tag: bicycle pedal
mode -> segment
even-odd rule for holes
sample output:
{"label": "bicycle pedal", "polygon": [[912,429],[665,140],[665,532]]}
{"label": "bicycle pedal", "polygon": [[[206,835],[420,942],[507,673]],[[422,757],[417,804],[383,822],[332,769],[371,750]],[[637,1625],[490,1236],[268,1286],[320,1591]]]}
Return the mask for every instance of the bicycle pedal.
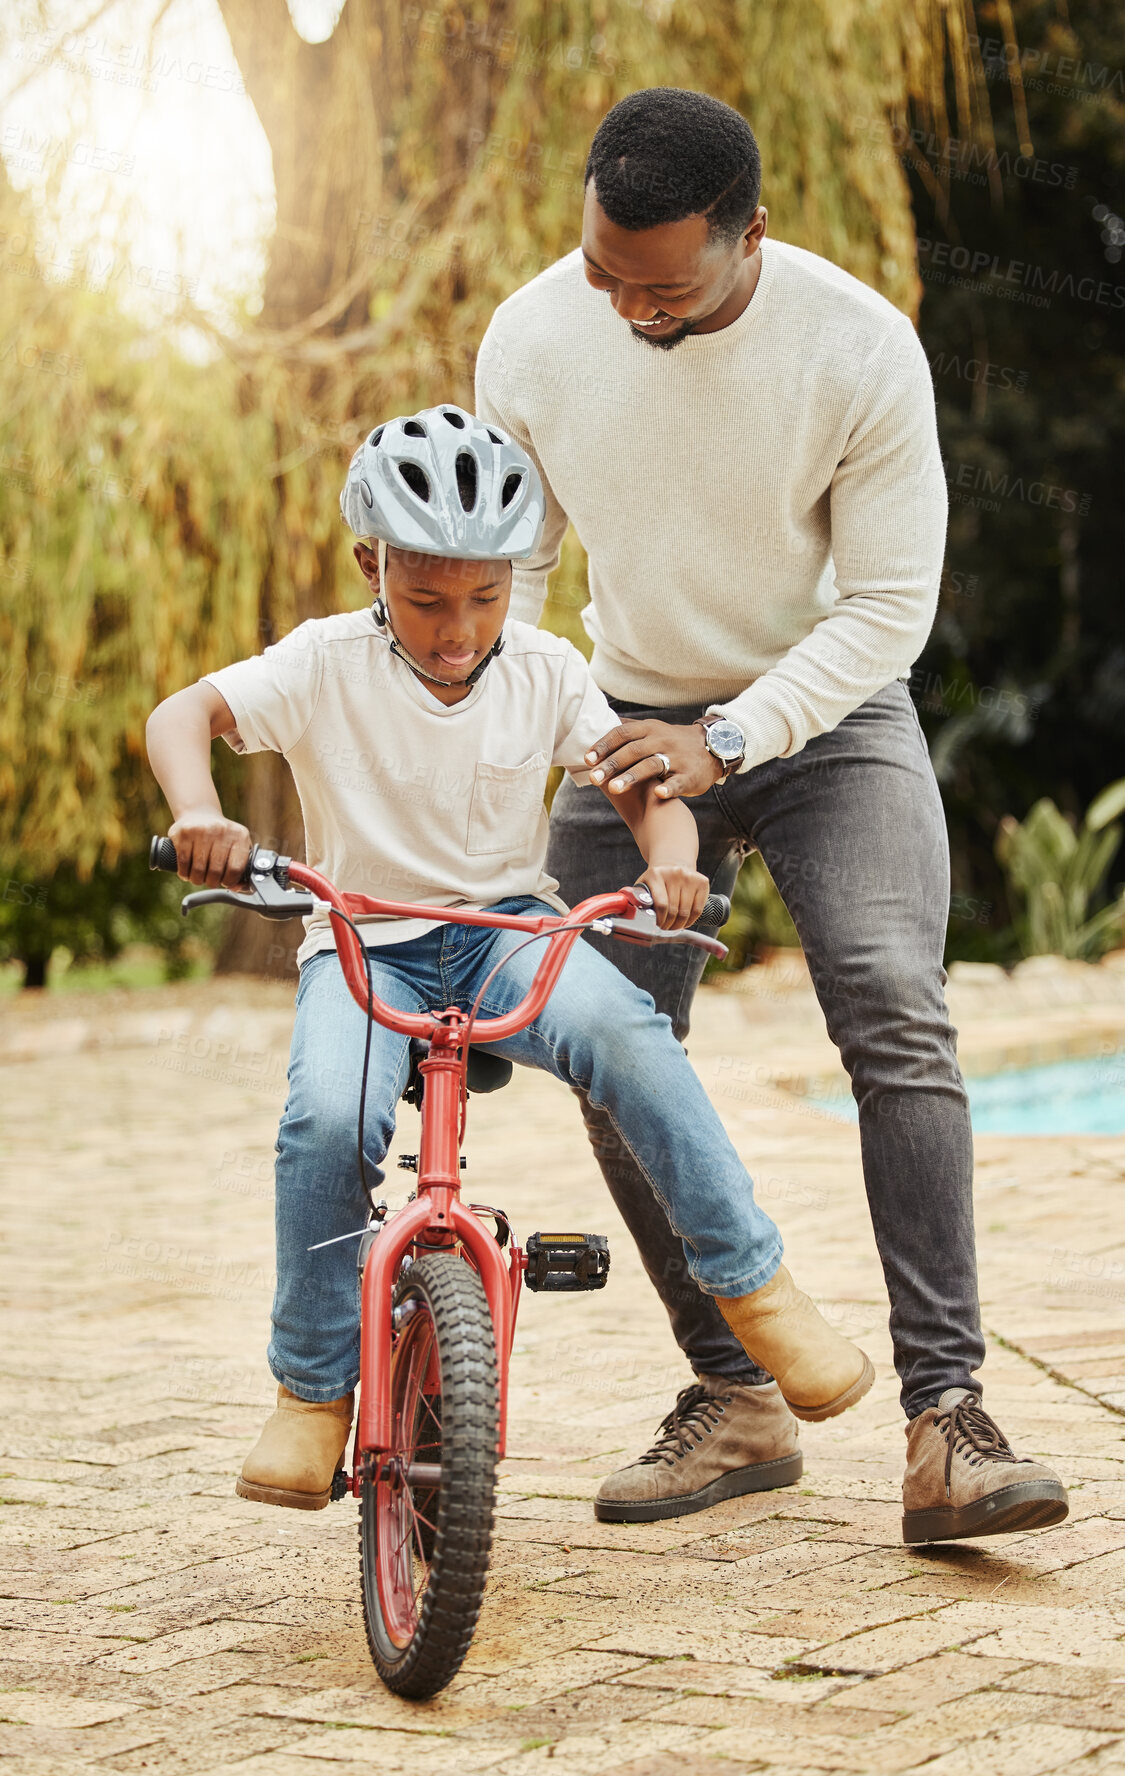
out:
{"label": "bicycle pedal", "polygon": [[604,1288],[611,1263],[607,1236],[592,1234],[535,1232],[527,1240],[525,1281],[531,1292],[577,1292]]}
{"label": "bicycle pedal", "polygon": [[332,1480],[330,1497],[332,1502],[338,1502],[350,1496],[350,1483],[348,1473],[342,1467],[336,1470]]}

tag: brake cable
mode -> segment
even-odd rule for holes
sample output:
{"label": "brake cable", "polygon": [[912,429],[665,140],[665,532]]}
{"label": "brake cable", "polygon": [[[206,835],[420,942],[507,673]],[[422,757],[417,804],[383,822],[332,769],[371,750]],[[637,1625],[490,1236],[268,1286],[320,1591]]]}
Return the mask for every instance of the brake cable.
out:
{"label": "brake cable", "polygon": [[524,949],[537,942],[551,939],[567,931],[581,932],[589,928],[586,922],[576,924],[560,924],[548,931],[532,934],[508,951],[494,966],[481,986],[462,1031],[461,1039],[462,1051],[459,1073],[460,1097],[460,1119],[458,1139],[459,1148],[463,1141],[467,1124],[467,1107],[468,1093],[467,1080],[469,1059],[471,1054],[471,1034],[485,995],[492,982],[503,968]]}
{"label": "brake cable", "polygon": [[358,1164],[361,1182],[372,1213],[380,1220],[372,1186],[368,1179],[367,1164],[364,1149],[366,1095],[369,1071],[373,1017],[373,980],[370,953],[354,920],[345,912],[333,906],[330,917],[341,919],[351,930],[357,940],[364,959],[367,994],[367,1018],[358,1117]]}

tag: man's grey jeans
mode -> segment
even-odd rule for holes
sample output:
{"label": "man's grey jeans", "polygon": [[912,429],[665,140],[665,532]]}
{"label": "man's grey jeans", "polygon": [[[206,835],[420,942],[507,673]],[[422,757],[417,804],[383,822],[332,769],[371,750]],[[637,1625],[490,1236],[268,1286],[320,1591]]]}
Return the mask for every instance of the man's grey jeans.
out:
{"label": "man's grey jeans", "polygon": [[[896,680],[790,759],[775,759],[686,802],[700,826],[700,869],[729,894],[745,851],[758,848],[796,925],[830,1035],[842,1054],[858,1107],[863,1167],[871,1215],[891,1304],[890,1323],[905,1412],[915,1417],[951,1386],[969,1387],[984,1355],[977,1296],[972,1203],[972,1140],[968,1104],[944,997],[943,952],[949,900],[949,862],[944,814],[924,739],[907,687]],[[695,1371],[761,1381],[715,1306],[686,1275],[681,1246],[645,1180],[600,1114],[583,1105],[588,1131],[609,1187],[670,1318],[676,1338]],[[635,880],[645,867],[626,826],[604,796],[566,780],[553,803],[548,864],[569,904]],[[644,949],[589,938],[654,999],[684,1040],[702,967],[701,953],[677,945]],[[658,709],[614,702],[621,719],[649,717],[689,724],[704,711],[697,705]]]}

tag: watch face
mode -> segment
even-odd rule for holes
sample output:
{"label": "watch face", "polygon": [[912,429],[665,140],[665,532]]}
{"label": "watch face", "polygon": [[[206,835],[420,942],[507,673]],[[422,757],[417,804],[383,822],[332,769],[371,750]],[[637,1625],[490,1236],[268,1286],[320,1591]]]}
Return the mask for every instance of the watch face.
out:
{"label": "watch face", "polygon": [[721,760],[727,761],[739,758],[745,753],[745,738],[741,729],[733,722],[726,720],[719,720],[710,724],[707,729],[707,744],[710,751]]}

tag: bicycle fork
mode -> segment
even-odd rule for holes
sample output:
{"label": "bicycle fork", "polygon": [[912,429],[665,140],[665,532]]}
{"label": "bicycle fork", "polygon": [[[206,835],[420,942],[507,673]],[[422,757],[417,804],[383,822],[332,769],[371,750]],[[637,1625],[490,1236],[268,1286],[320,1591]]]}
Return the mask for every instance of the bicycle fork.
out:
{"label": "bicycle fork", "polygon": [[[418,1252],[453,1250],[460,1243],[481,1277],[495,1334],[498,1377],[499,1434],[497,1456],[502,1459],[506,1448],[508,1370],[519,1294],[526,1260],[521,1249],[512,1242],[506,1263],[497,1239],[461,1200],[459,1140],[461,1059],[455,1045],[435,1039],[419,1067],[425,1081],[418,1173],[420,1194],[387,1221],[366,1258],[361,1285],[361,1390],[356,1436],[357,1459],[384,1454],[395,1447],[391,1410],[392,1298],[402,1259],[413,1246]],[[361,1485],[358,1459],[347,1489],[358,1495]]]}

